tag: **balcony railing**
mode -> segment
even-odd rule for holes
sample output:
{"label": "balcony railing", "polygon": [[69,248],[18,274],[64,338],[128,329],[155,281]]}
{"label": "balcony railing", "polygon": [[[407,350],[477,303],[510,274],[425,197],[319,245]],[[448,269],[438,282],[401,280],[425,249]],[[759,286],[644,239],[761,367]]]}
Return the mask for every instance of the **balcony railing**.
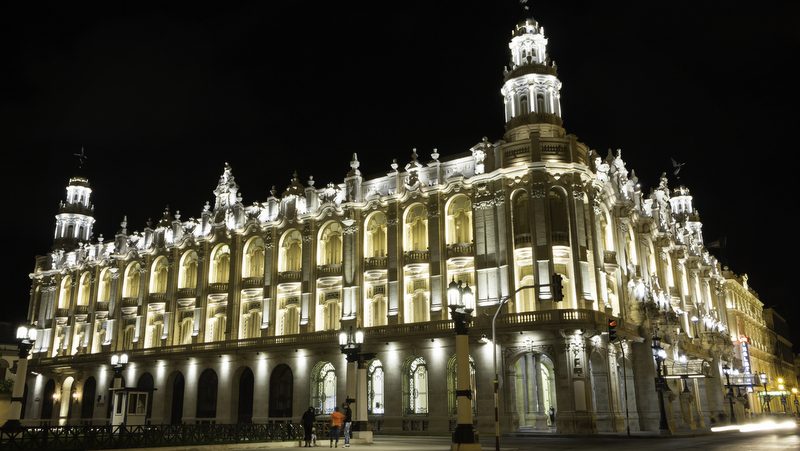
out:
{"label": "balcony railing", "polygon": [[209,283],[208,293],[213,294],[227,293],[228,291],[229,284],[226,282],[219,282],[215,283]]}
{"label": "balcony railing", "polygon": [[302,277],[302,271],[285,271],[278,273],[278,283],[300,282]]}
{"label": "balcony railing", "polygon": [[532,247],[532,233],[519,233],[514,235],[514,244],[515,248]]}
{"label": "balcony railing", "polygon": [[88,314],[88,305],[77,305],[75,308],[75,315],[84,315]]}
{"label": "balcony railing", "polygon": [[603,254],[604,260],[604,264],[614,265],[618,265],[617,260],[616,251],[605,250]]}
{"label": "balcony railing", "polygon": [[95,310],[98,312],[105,312],[109,311],[109,301],[98,301],[96,305]]}
{"label": "balcony railing", "polygon": [[403,253],[404,257],[404,264],[417,263],[427,263],[429,260],[429,256],[430,254],[428,250],[414,250],[410,251],[406,251]]}
{"label": "balcony railing", "polygon": [[551,233],[552,245],[558,245],[569,246],[569,236],[568,232],[560,231],[552,231]]}
{"label": "balcony railing", "polygon": [[246,277],[242,279],[242,288],[259,288],[263,287],[264,281],[264,277]]}
{"label": "balcony railing", "polygon": [[151,293],[148,297],[148,303],[165,303],[169,300],[168,299],[167,293]]}
{"label": "balcony railing", "polygon": [[55,315],[56,317],[65,318],[69,317],[69,309],[63,308],[58,308],[57,310],[56,308],[56,313]]}
{"label": "balcony railing", "polygon": [[176,293],[177,298],[192,298],[196,297],[196,288],[194,287],[189,287],[185,288],[179,288],[177,291],[177,295]]}
{"label": "balcony railing", "polygon": [[138,306],[138,297],[123,297],[122,299],[121,306],[124,307],[134,307]]}
{"label": "balcony railing", "polygon": [[369,257],[364,259],[364,269],[369,270],[386,269],[388,266],[388,257],[384,256],[380,257]]}
{"label": "balcony railing", "polygon": [[342,274],[342,266],[341,262],[336,264],[320,265],[317,266],[317,276],[337,276]]}
{"label": "balcony railing", "polygon": [[449,244],[446,246],[447,254],[447,258],[462,257],[468,257],[474,255],[474,243],[455,243],[453,244]]}

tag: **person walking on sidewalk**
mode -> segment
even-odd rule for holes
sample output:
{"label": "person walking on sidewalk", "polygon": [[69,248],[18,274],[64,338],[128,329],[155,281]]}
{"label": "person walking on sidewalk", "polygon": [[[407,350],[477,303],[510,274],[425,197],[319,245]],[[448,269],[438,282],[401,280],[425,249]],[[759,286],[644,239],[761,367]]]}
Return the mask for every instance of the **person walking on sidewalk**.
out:
{"label": "person walking on sidewalk", "polygon": [[330,447],[338,447],[339,435],[344,422],[345,416],[340,410],[338,406],[334,407],[334,411],[331,415],[330,422]]}
{"label": "person walking on sidewalk", "polygon": [[352,411],[348,403],[346,402],[342,405],[345,417],[344,422],[344,447],[350,447],[350,437],[352,422]]}
{"label": "person walking on sidewalk", "polygon": [[312,434],[315,420],[315,410],[312,405],[303,415],[301,421],[304,431],[304,435],[305,447],[311,447],[312,438]]}

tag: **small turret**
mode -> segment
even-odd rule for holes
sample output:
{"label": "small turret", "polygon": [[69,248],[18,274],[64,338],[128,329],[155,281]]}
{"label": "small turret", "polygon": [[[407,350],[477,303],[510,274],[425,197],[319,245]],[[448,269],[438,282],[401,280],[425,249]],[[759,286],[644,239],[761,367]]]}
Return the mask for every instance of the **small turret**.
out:
{"label": "small turret", "polygon": [[[66,190],[66,199],[60,203],[58,213],[55,217],[56,221],[53,249],[63,249],[67,251],[74,250],[81,244],[90,240],[92,236],[92,228],[95,221],[93,217],[93,206],[90,201],[92,191],[88,179],[83,176],[75,176],[70,178]],[[79,158],[78,172],[82,172],[87,157],[83,149],[80,154],[73,154]]]}

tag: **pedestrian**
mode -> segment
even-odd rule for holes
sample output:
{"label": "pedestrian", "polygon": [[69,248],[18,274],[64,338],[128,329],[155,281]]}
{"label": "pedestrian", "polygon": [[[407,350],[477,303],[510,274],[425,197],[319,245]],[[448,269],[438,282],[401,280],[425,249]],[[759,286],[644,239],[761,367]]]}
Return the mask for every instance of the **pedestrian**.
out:
{"label": "pedestrian", "polygon": [[304,447],[311,447],[312,441],[312,436],[316,414],[313,406],[310,406],[307,411],[303,415],[301,421],[304,431],[304,439],[305,443]]}
{"label": "pedestrian", "polygon": [[551,427],[555,427],[555,410],[553,406],[552,405],[549,409],[549,417],[550,425]]}
{"label": "pedestrian", "polygon": [[342,405],[345,417],[344,422],[344,447],[350,447],[350,437],[352,422],[352,411],[349,405],[350,404],[346,402]]}
{"label": "pedestrian", "polygon": [[330,422],[330,447],[338,447],[339,434],[344,422],[345,416],[340,410],[338,406],[334,407],[334,411],[331,415]]}

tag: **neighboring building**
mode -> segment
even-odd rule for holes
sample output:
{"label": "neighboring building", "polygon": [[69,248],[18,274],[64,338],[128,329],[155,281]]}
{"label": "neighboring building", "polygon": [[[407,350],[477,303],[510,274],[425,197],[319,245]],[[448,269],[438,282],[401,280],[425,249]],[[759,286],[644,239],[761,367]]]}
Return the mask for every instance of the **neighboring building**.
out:
{"label": "neighboring building", "polygon": [[8,419],[13,385],[16,379],[16,364],[18,359],[19,349],[16,343],[13,343],[15,334],[14,325],[6,322],[0,322],[0,425],[4,424],[7,419]]}
{"label": "neighboring building", "polygon": [[[148,407],[149,422],[162,423],[296,421],[309,404],[326,413],[345,398],[346,363],[336,341],[338,329],[365,327],[365,349],[378,354],[368,368],[370,420],[377,431],[445,433],[455,425],[454,335],[446,291],[451,280],[465,281],[475,293],[471,351],[478,428],[485,434],[494,430],[492,344],[480,344],[477,338],[491,333],[491,319],[502,299],[512,296],[498,322],[501,419],[503,431],[548,429],[548,409],[555,408],[555,430],[561,433],[624,431],[627,399],[632,431],[659,429],[659,412],[651,338],[657,332],[666,351],[665,369],[671,391],[665,395],[670,428],[705,429],[726,415],[721,364],[734,365],[723,296],[728,282],[703,244],[702,225],[686,187],[670,188],[666,177],[646,196],[618,150],[603,158],[563,128],[558,73],[547,52],[548,41],[536,20],[528,19],[515,26],[510,43],[511,61],[501,88],[506,110],[506,132],[501,140],[479,142],[467,152],[441,160],[435,151],[423,162],[415,150],[405,165],[392,164],[386,176],[364,180],[355,154],[343,182],[318,187],[295,176],[282,194],[246,204],[227,163],[213,194],[196,220],[166,211],[160,221],[130,234],[125,220],[113,240],[93,239],[92,189],[86,176],[71,177],[57,218],[53,251],[35,261],[29,319],[41,329],[30,367],[40,374],[28,379],[30,423],[108,422],[109,354],[126,350],[132,362],[123,374],[127,387],[137,386],[155,395]],[[608,344],[607,319],[618,318],[624,343]],[[553,300],[552,274],[563,276],[563,301]]]}
{"label": "neighboring building", "polygon": [[796,375],[792,342],[788,340],[789,330],[787,322],[779,313],[772,308],[765,308],[763,312],[767,331],[770,337],[772,359],[772,364],[770,368],[768,387],[773,398],[773,412],[791,412],[792,408],[791,401],[791,388],[796,386]]}

